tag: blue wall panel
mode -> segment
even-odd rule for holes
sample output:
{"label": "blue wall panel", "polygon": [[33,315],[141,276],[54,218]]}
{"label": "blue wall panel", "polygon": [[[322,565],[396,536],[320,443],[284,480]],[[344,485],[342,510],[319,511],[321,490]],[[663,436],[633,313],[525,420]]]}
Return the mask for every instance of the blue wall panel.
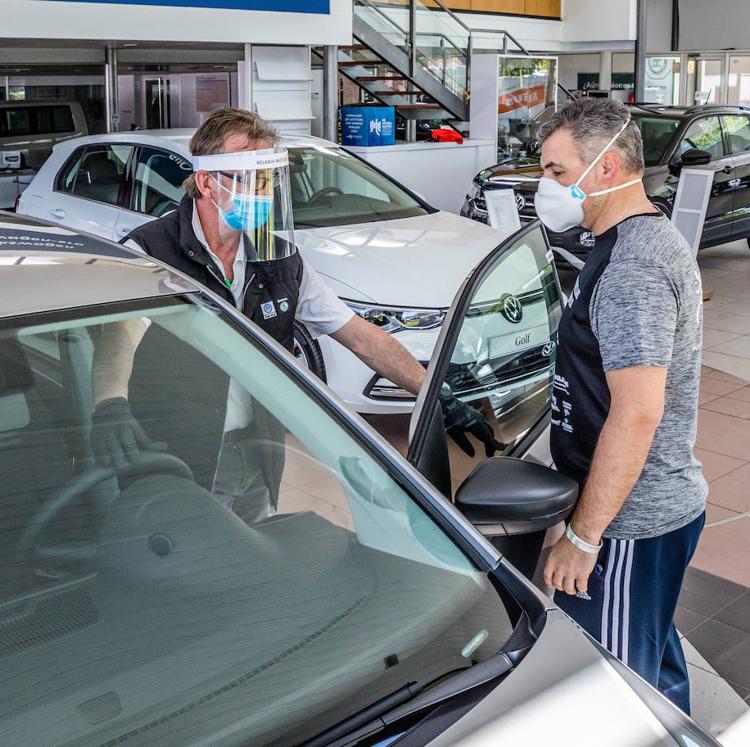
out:
{"label": "blue wall panel", "polygon": [[289,12],[326,14],[330,12],[330,0],[54,0],[65,2],[84,2],[104,4],[138,5],[172,7],[188,7],[226,9],[264,11]]}

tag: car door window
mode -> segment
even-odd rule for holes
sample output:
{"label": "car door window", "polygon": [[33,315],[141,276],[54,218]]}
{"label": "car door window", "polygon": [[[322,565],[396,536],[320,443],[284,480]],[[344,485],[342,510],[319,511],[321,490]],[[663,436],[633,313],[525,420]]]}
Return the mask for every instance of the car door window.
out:
{"label": "car door window", "polygon": [[157,148],[141,147],[139,154],[135,172],[132,200],[132,210],[156,217],[162,216],[176,208],[184,194],[183,183],[193,170],[188,160],[177,154]]}
{"label": "car door window", "polygon": [[[552,256],[541,226],[537,223],[531,229],[525,229],[488,260],[489,264],[479,268],[473,285],[465,286],[469,295],[459,300],[437,346],[438,358],[431,371],[433,378],[448,385],[455,396],[479,411],[492,428],[496,440],[505,445],[502,454],[512,455],[524,438],[548,414],[557,341],[557,330],[562,311],[561,294]],[[476,455],[470,456],[449,439],[450,471],[454,489],[486,456],[483,444],[473,439]],[[428,404],[423,399],[435,384],[432,380],[426,394],[419,397],[415,418],[422,419],[421,411]],[[419,448],[419,432],[417,428],[413,447]]]}
{"label": "car door window", "polygon": [[727,115],[722,117],[722,122],[728,145],[730,154],[734,155],[743,154],[747,154],[750,149],[750,118],[745,115]]}
{"label": "car door window", "polygon": [[714,160],[725,157],[721,125],[718,116],[711,116],[698,119],[690,125],[681,140],[679,146],[679,156],[691,149],[699,149],[709,152]]}
{"label": "car door window", "polygon": [[57,189],[75,196],[110,205],[118,205],[121,191],[125,177],[126,167],[133,150],[133,145],[107,144],[85,146],[81,153],[76,151],[57,180]]}

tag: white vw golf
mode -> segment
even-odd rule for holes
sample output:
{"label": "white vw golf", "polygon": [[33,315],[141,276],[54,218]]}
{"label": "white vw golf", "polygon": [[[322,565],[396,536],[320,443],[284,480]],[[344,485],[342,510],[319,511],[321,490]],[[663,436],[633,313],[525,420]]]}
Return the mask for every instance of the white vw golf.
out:
{"label": "white vw golf", "polygon": [[[284,136],[282,142],[290,151],[296,241],[302,254],[356,313],[393,334],[421,362],[430,359],[448,307],[464,277],[505,238],[485,225],[436,209],[370,165],[332,143],[312,137]],[[99,135],[75,139],[59,144],[19,200],[18,212],[119,241],[133,229],[174,209],[183,195],[182,183],[191,170],[188,142],[193,130],[161,130]],[[345,348],[326,336],[317,342],[300,323],[295,334],[298,357],[358,412],[376,414],[409,412],[413,406],[413,396],[380,378]],[[524,357],[524,382],[533,386],[536,372],[546,382],[547,373],[541,350],[548,338],[525,326],[525,335],[515,335],[520,313],[534,314],[534,298],[486,299],[489,304],[503,301],[507,328],[497,331],[492,340],[497,352]],[[532,370],[538,357],[539,371]]]}

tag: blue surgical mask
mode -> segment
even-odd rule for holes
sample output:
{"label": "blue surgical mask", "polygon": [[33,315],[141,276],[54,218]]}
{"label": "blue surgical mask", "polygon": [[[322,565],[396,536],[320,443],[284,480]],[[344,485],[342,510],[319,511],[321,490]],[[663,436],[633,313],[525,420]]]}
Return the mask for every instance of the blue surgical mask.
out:
{"label": "blue surgical mask", "polygon": [[273,208],[273,196],[255,196],[254,200],[238,195],[231,197],[231,206],[227,211],[219,207],[220,216],[227,227],[234,231],[244,231],[262,228],[267,222]]}

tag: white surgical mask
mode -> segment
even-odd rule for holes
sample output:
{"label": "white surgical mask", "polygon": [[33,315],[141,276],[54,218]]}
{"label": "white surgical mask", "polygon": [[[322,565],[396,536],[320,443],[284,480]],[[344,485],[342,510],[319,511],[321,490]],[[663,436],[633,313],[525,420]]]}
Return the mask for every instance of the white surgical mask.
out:
{"label": "white surgical mask", "polygon": [[587,195],[583,191],[579,185],[601,158],[609,149],[624,131],[630,122],[629,117],[626,122],[573,185],[564,186],[551,177],[540,177],[535,200],[535,207],[537,215],[545,226],[552,232],[561,233],[581,224],[584,218],[583,203],[586,198],[604,195],[633,185],[641,181],[640,177],[623,184]]}

